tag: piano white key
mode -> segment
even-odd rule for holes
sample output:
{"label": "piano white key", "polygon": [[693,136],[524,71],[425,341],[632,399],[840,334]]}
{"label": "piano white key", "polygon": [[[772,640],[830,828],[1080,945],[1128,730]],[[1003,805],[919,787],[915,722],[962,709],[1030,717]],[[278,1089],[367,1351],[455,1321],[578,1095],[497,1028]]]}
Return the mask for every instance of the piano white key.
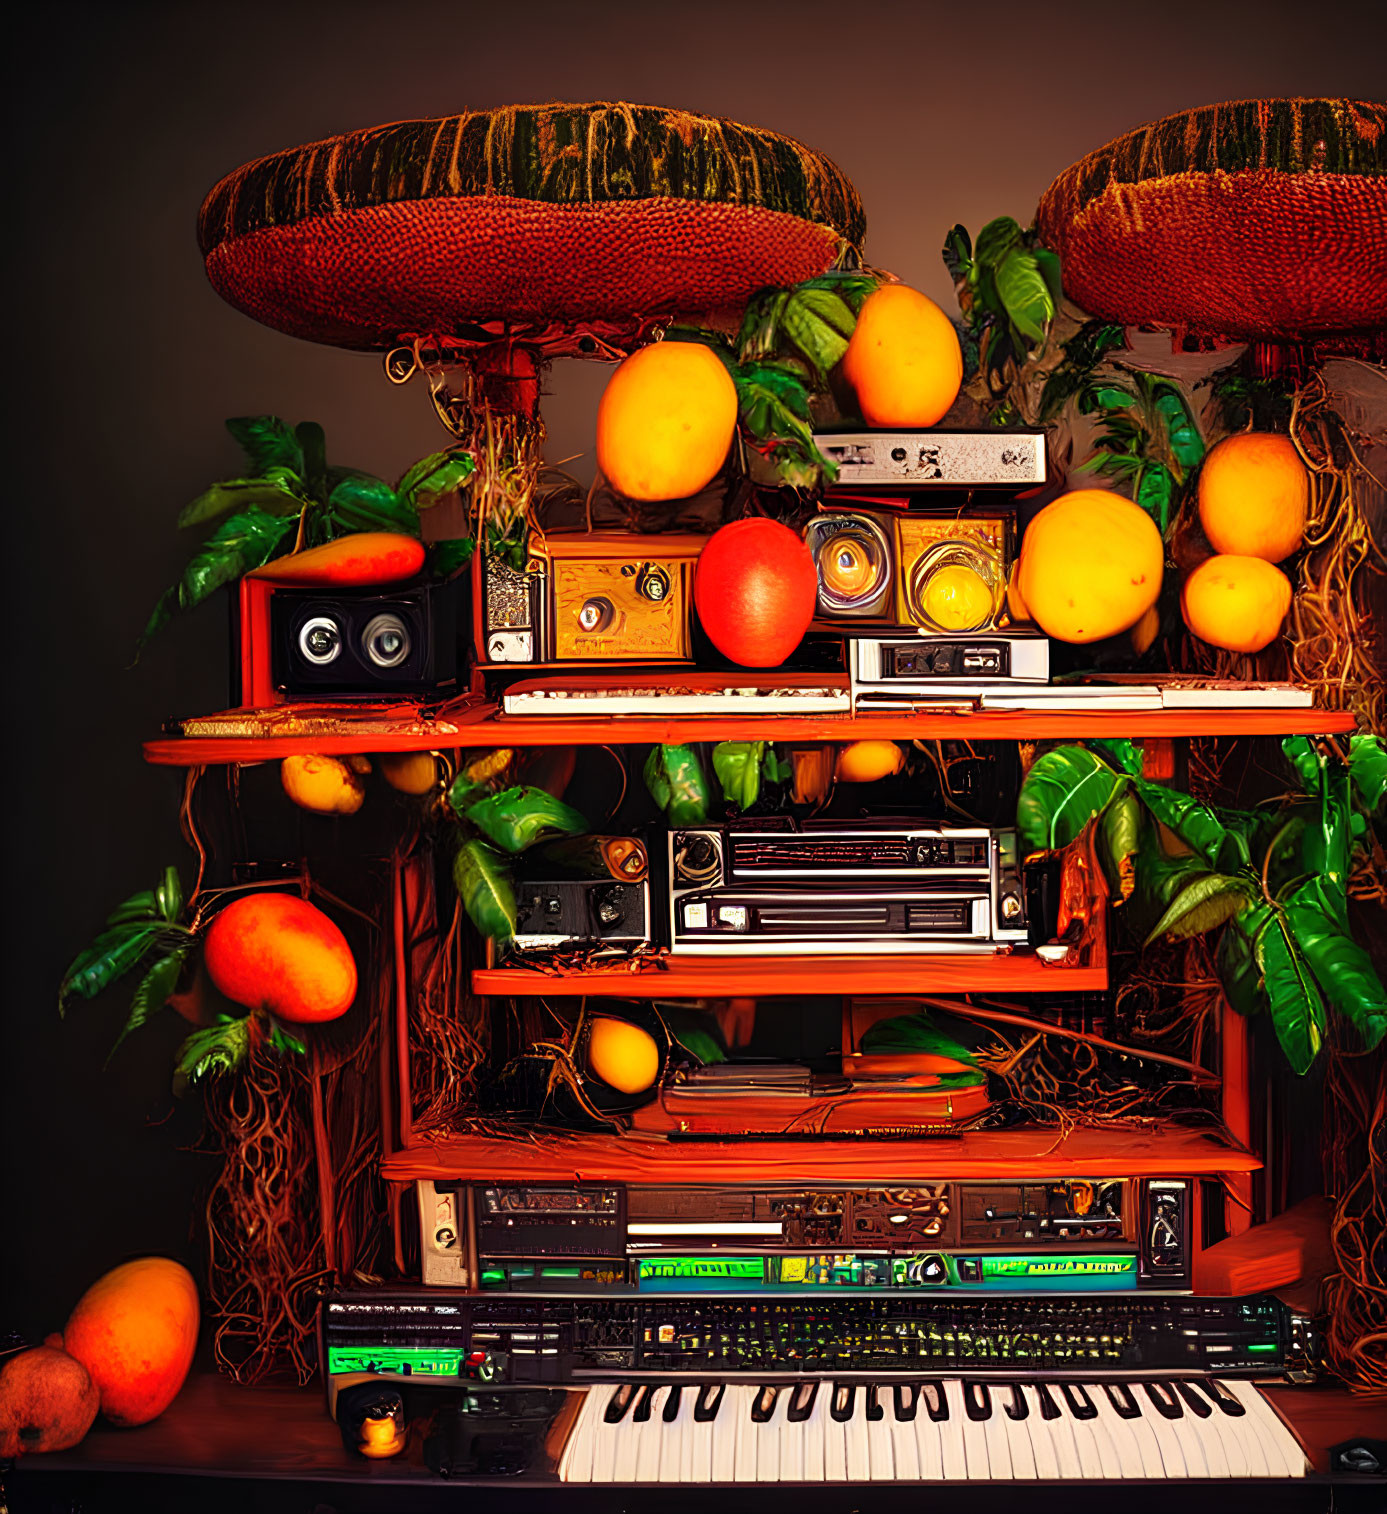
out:
{"label": "piano white key", "polygon": [[[1078,1414],[1065,1391],[1066,1384],[1051,1385],[1052,1396],[1060,1411],[1062,1420],[1071,1432],[1080,1467],[1080,1476],[1086,1479],[1102,1479],[1109,1476],[1103,1454],[1103,1449],[1093,1429],[1097,1419],[1082,1417]],[[1076,1394],[1075,1399],[1082,1407],[1082,1398]]]}
{"label": "piano white key", "polygon": [[[1184,1414],[1180,1424],[1189,1426],[1201,1445],[1209,1476],[1215,1478],[1227,1478],[1232,1476],[1225,1442],[1219,1427],[1212,1418],[1215,1411],[1207,1399],[1202,1399],[1189,1386],[1187,1382],[1180,1381],[1174,1386],[1180,1395]],[[1210,1411],[1203,1416],[1187,1395],[1194,1395],[1194,1403]]]}
{"label": "piano white key", "polygon": [[[1034,1385],[1029,1383],[1021,1386],[1029,1412],[1024,1424],[1029,1434],[1036,1476],[1041,1479],[1049,1480],[1058,1479],[1064,1475],[1060,1469],[1057,1446],[1051,1433],[1050,1422],[1044,1419],[1040,1395]],[[1077,1476],[1077,1458],[1074,1465]]]}
{"label": "piano white key", "polygon": [[1189,1384],[1193,1391],[1212,1407],[1213,1412],[1208,1423],[1213,1427],[1223,1447],[1232,1477],[1243,1480],[1269,1476],[1270,1471],[1260,1444],[1248,1423],[1246,1414],[1228,1413],[1220,1407],[1214,1392],[1208,1390],[1204,1381]]}
{"label": "piano white key", "polygon": [[717,1384],[690,1385],[691,1405],[691,1418],[685,1439],[687,1450],[687,1470],[681,1461],[681,1481],[696,1484],[704,1484],[713,1480],[713,1441],[714,1425],[712,1419],[700,1419],[697,1412],[700,1404],[706,1409],[720,1390]]}
{"label": "piano white key", "polygon": [[733,1480],[740,1483],[757,1481],[757,1453],[759,1426],[752,1420],[752,1409],[760,1389],[759,1385],[743,1387],[742,1404],[735,1421]]}
{"label": "piano white key", "polygon": [[[998,1481],[1009,1480],[1013,1477],[1009,1433],[1010,1423],[1002,1413],[997,1385],[990,1385],[984,1382],[977,1385],[973,1390],[974,1400],[980,1399],[989,1411],[987,1417],[981,1422],[986,1445],[990,1480]],[[965,1384],[965,1405],[969,1395]]]}
{"label": "piano white key", "polygon": [[964,1480],[971,1476],[964,1441],[964,1435],[959,1422],[964,1418],[961,1385],[957,1379],[942,1379],[926,1386],[926,1390],[942,1395],[948,1417],[938,1423],[944,1478]]}
{"label": "piano white key", "polygon": [[[826,1396],[822,1384],[812,1380],[797,1384],[787,1391],[788,1401],[782,1426],[780,1448],[782,1481],[823,1481],[823,1428],[818,1416],[823,1413],[823,1402]],[[807,1406],[808,1416],[793,1421],[789,1418],[791,1410],[801,1415]]]}
{"label": "piano white key", "polygon": [[[992,1392],[995,1418],[999,1416],[1006,1435],[1012,1478],[1019,1480],[1034,1480],[1037,1476],[1037,1468],[1028,1424],[1029,1406],[1021,1394],[1019,1385],[994,1385]],[[1013,1417],[1012,1410],[1019,1408],[1023,1413],[1023,1417]]]}
{"label": "piano white key", "polygon": [[1180,1479],[1204,1475],[1201,1471],[1190,1470],[1185,1457],[1181,1440],[1172,1422],[1161,1413],[1145,1385],[1132,1383],[1133,1394],[1142,1410],[1143,1421],[1150,1429],[1159,1447],[1165,1478]]}
{"label": "piano white key", "polygon": [[1055,1451],[1061,1479],[1079,1480],[1086,1476],[1079,1454],[1078,1444],[1073,1431],[1073,1420],[1055,1384],[1035,1384],[1033,1389],[1040,1404],[1043,1419],[1047,1403],[1054,1412],[1054,1416],[1045,1420]]}
{"label": "piano white key", "polygon": [[732,1483],[736,1480],[735,1463],[738,1429],[743,1420],[749,1417],[751,1389],[741,1384],[726,1384],[723,1389],[712,1425],[712,1452],[711,1481]]}
{"label": "piano white key", "polygon": [[1152,1419],[1159,1418],[1150,1400],[1139,1394],[1135,1384],[1126,1383],[1121,1385],[1128,1397],[1126,1401],[1137,1408],[1136,1416],[1123,1420],[1136,1442],[1144,1477],[1153,1480],[1163,1479],[1173,1474],[1167,1472],[1161,1446],[1151,1423]]}
{"label": "piano white key", "polygon": [[870,1384],[862,1386],[859,1390],[861,1409],[866,1425],[869,1475],[872,1481],[895,1481],[896,1475],[891,1425],[894,1418],[893,1393],[889,1385]]}
{"label": "piano white key", "polygon": [[[696,1385],[673,1385],[666,1400],[664,1413],[665,1419],[660,1446],[660,1458],[657,1480],[662,1483],[679,1483],[689,1481],[690,1448],[688,1438],[697,1391]],[[674,1419],[669,1419],[671,1401],[674,1401]]]}
{"label": "piano white key", "polygon": [[[638,1482],[654,1482],[659,1480],[662,1442],[668,1429],[663,1419],[663,1409],[670,1392],[670,1385],[653,1385],[648,1396],[648,1417],[642,1420],[633,1419],[631,1430],[635,1448],[634,1467],[631,1480]],[[619,1476],[618,1481],[628,1480]]]}
{"label": "piano white key", "polygon": [[818,1397],[823,1405],[822,1419],[824,1451],[824,1480],[828,1482],[842,1482],[848,1480],[847,1457],[847,1426],[836,1418],[832,1412],[838,1388],[832,1380],[822,1380]]}
{"label": "piano white key", "polygon": [[930,1380],[921,1384],[917,1397],[914,1427],[920,1479],[930,1481],[966,1476],[966,1471],[961,1454],[961,1446],[950,1440],[949,1462],[956,1470],[946,1470],[941,1431],[949,1432],[949,1423],[937,1423],[929,1410],[945,1401],[942,1388],[938,1382]]}
{"label": "piano white key", "polygon": [[1272,1474],[1278,1476],[1305,1477],[1307,1468],[1306,1456],[1299,1443],[1281,1420],[1270,1403],[1251,1381],[1233,1379],[1220,1379],[1220,1384],[1243,1403],[1263,1446]]}
{"label": "piano white key", "polygon": [[591,1483],[592,1477],[595,1424],[600,1418],[614,1390],[614,1385],[596,1384],[587,1390],[560,1459],[559,1474],[561,1481]]}
{"label": "piano white key", "polygon": [[769,1398],[771,1416],[763,1422],[753,1420],[756,1434],[756,1464],[755,1479],[760,1482],[778,1482],[781,1478],[780,1446],[782,1425],[784,1424],[790,1389],[783,1385],[755,1391],[753,1395],[753,1408],[764,1404]]}
{"label": "piano white key", "polygon": [[1210,1471],[1207,1452],[1203,1438],[1198,1432],[1194,1419],[1172,1381],[1163,1380],[1156,1386],[1173,1399],[1178,1412],[1175,1418],[1166,1420],[1179,1445],[1180,1452],[1185,1464],[1187,1478],[1202,1479],[1215,1475]]}
{"label": "piano white key", "polygon": [[[592,1472],[592,1482],[607,1483],[616,1481],[616,1462],[619,1448],[629,1440],[630,1415],[639,1390],[639,1385],[631,1383],[614,1385],[605,1408],[595,1421]],[[613,1422],[608,1422],[608,1415],[619,1413],[619,1417]]]}
{"label": "piano white key", "polygon": [[970,1480],[986,1480],[991,1477],[985,1430],[982,1423],[970,1418],[966,1410],[963,1383],[957,1379],[945,1379],[944,1386],[950,1414],[949,1431],[961,1440],[966,1471],[965,1475]]}
{"label": "piano white key", "polygon": [[865,1402],[867,1386],[859,1382],[855,1384],[834,1384],[835,1401],[841,1406],[850,1401],[851,1413],[844,1425],[846,1456],[846,1479],[851,1482],[866,1481],[870,1479]]}
{"label": "piano white key", "polygon": [[1106,1434],[1116,1456],[1116,1470],[1110,1471],[1108,1475],[1128,1479],[1141,1479],[1147,1475],[1141,1456],[1139,1446],[1128,1422],[1119,1414],[1102,1383],[1090,1382],[1084,1385],[1090,1400],[1098,1411],[1097,1424]]}
{"label": "piano white key", "polygon": [[915,1418],[909,1419],[898,1417],[898,1410],[909,1408],[913,1404],[916,1417],[925,1412],[919,1398],[918,1384],[898,1384],[891,1390],[887,1406],[888,1422],[890,1426],[895,1476],[898,1481],[919,1481],[922,1476],[916,1433]]}

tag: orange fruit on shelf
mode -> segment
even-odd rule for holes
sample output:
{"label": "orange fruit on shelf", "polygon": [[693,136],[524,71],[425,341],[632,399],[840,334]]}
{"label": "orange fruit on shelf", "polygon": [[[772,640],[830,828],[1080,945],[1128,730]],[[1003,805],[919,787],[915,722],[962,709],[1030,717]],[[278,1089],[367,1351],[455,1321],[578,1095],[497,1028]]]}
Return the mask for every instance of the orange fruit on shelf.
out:
{"label": "orange fruit on shelf", "polygon": [[365,789],[361,774],[345,761],[333,757],[315,754],[304,754],[285,757],[281,765],[281,782],[285,793],[298,807],[314,813],[346,815],[356,813],[364,803]]}
{"label": "orange fruit on shelf", "polygon": [[841,364],[841,373],[855,393],[861,416],[869,427],[926,427],[936,425],[951,407],[962,384],[963,360],[957,333],[945,312],[928,297],[902,284],[882,284],[863,304]]}
{"label": "orange fruit on shelf", "polygon": [[287,1023],[315,1023],[337,1019],[350,1008],[357,990],[357,971],[352,952],[341,930],[322,910],[297,895],[279,892],[261,892],[242,895],[219,912],[207,930],[203,948],[204,967],[216,988],[228,998],[251,1009],[264,1009]]}
{"label": "orange fruit on shelf", "polygon": [[1198,513],[1205,535],[1218,554],[1257,557],[1275,564],[1295,552],[1303,543],[1309,506],[1309,474],[1292,441],[1282,434],[1250,432],[1224,438],[1206,455],[1198,480]]}
{"label": "orange fruit on shelf", "polygon": [[713,644],[725,656],[742,666],[769,667],[781,665],[803,638],[813,618],[817,599],[817,573],[810,550],[798,534],[778,522],[759,517],[740,520],[722,527],[708,539],[697,561],[694,584],[694,603],[700,621]]}
{"label": "orange fruit on shelf", "polygon": [[343,587],[384,585],[409,579],[419,573],[425,561],[426,550],[421,539],[401,533],[379,532],[358,532],[346,535],[321,545],[274,559],[253,571],[253,577],[289,584]]}
{"label": "orange fruit on shelf", "polygon": [[1225,554],[1207,559],[1189,574],[1182,591],[1181,608],[1186,625],[1194,635],[1213,645],[1236,652],[1250,653],[1259,651],[1275,640],[1292,603],[1292,583],[1280,569],[1261,557]]}
{"label": "orange fruit on shelf", "polygon": [[1160,532],[1148,513],[1129,500],[1108,490],[1090,489],[1069,492],[1042,508],[1025,529],[1016,578],[1018,596],[1042,630],[1052,638],[1071,643],[1086,643],[1110,637],[1135,625],[1157,601],[1163,579],[1164,548]]}
{"label": "orange fruit on shelf", "polygon": [[100,1406],[100,1395],[86,1368],[58,1345],[47,1344],[9,1356],[0,1366],[0,1459],[14,1459],[26,1453],[67,1449],[79,1443],[93,1424]]}
{"label": "orange fruit on shelf", "polygon": [[863,740],[849,743],[839,752],[836,765],[836,777],[842,782],[871,782],[900,772],[904,765],[905,757],[903,750],[897,743],[887,740]]}
{"label": "orange fruit on shelf", "polygon": [[703,343],[666,340],[647,345],[626,358],[611,375],[599,404],[596,433],[597,464],[614,490],[626,498],[648,501],[680,499],[697,493],[710,483],[724,463],[736,429],[738,403],[734,383],[720,358]]}
{"label": "orange fruit on shelf", "polygon": [[426,794],[435,786],[438,776],[438,762],[432,751],[381,753],[376,759],[383,777],[388,785],[400,792],[416,796]]}
{"label": "orange fruit on shelf", "polygon": [[145,1257],[119,1265],[92,1285],[77,1303],[63,1333],[64,1350],[83,1364],[99,1392],[101,1409],[106,1418],[121,1426],[142,1425],[160,1415],[179,1392],[191,1365],[198,1337],[199,1305],[196,1284],[186,1267],[164,1257]]}
{"label": "orange fruit on shelf", "polygon": [[586,1053],[589,1071],[602,1082],[622,1093],[633,1094],[645,1091],[654,1083],[659,1071],[659,1048],[654,1038],[640,1026],[608,1016],[600,1016],[593,1019],[589,1028]]}

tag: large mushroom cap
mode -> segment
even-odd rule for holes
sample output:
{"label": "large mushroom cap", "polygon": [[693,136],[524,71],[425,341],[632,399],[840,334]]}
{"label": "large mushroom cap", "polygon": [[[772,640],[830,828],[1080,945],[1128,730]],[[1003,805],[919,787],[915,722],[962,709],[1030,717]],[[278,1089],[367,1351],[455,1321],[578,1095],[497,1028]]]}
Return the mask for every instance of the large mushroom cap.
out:
{"label": "large mushroom cap", "polygon": [[202,208],[198,230],[209,276],[220,295],[249,315],[288,334],[351,348],[390,348],[407,339],[481,336],[477,328],[544,331],[585,325],[631,328],[634,319],[737,312],[755,289],[809,278],[860,247],[866,226],[857,192],[833,162],[785,136],[719,119],[648,106],[596,103],[519,106],[377,127],[276,154],[235,170],[212,190]]}
{"label": "large mushroom cap", "polygon": [[1154,324],[1196,333],[1240,339],[1283,338],[1369,330],[1387,325],[1387,104],[1335,99],[1283,99],[1217,104],[1171,116],[1128,133],[1063,172],[1042,196],[1037,214],[1041,238],[1061,255],[1065,293],[1091,314],[1131,325]]}

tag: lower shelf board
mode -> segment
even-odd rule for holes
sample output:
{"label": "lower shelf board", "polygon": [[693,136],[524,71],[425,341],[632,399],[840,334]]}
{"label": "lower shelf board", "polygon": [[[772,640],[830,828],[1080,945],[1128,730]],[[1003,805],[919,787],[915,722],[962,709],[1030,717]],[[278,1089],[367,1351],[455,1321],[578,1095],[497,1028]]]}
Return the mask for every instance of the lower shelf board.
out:
{"label": "lower shelf board", "polygon": [[450,1177],[499,1182],[734,1184],[827,1183],[911,1184],[948,1178],[1029,1180],[1119,1176],[1193,1176],[1253,1172],[1262,1166],[1261,1159],[1214,1130],[1173,1126],[1075,1129],[1066,1134],[1052,1127],[1025,1127],[921,1137],[674,1140],[635,1132],[620,1134],[529,1130],[514,1137],[465,1133],[415,1138],[414,1143],[383,1158],[382,1177],[393,1182]]}

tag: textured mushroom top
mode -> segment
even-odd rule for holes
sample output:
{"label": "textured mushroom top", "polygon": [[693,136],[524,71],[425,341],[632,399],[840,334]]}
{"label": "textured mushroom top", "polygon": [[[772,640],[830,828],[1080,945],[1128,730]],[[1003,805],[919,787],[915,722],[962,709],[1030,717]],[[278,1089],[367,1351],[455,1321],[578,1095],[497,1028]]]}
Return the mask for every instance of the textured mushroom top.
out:
{"label": "textured mushroom top", "polygon": [[414,336],[446,337],[494,323],[533,328],[737,309],[755,288],[809,277],[860,247],[866,226],[857,192],[831,160],[778,133],[692,113],[620,103],[520,105],[372,128],[272,155],[235,170],[212,190],[201,209],[199,234],[209,276],[220,294],[249,314],[291,334],[353,347],[376,347]]}
{"label": "textured mushroom top", "polygon": [[1225,103],[1183,112],[1131,131],[1064,171],[1043,194],[1037,213],[1041,237],[1061,255],[1066,294],[1093,314],[1131,324],[1150,323],[1227,337],[1294,337],[1313,333],[1370,329],[1387,321],[1387,104],[1337,99],[1279,99]]}

